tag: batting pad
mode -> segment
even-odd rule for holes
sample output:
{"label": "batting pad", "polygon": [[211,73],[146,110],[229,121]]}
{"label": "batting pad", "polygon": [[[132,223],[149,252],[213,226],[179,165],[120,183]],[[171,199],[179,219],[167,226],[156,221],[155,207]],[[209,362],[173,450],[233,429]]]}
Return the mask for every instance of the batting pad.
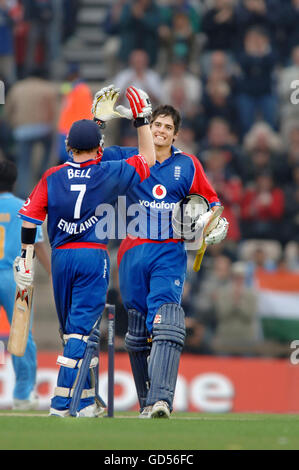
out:
{"label": "batting pad", "polygon": [[129,355],[131,366],[141,411],[145,406],[149,386],[148,367],[148,358],[151,347],[148,341],[148,334],[145,323],[145,316],[141,313],[134,309],[128,309],[128,331],[125,338],[125,342]]}
{"label": "batting pad", "polygon": [[153,329],[153,337],[152,348],[149,360],[148,368],[150,383],[150,389],[147,396],[146,406],[151,405],[160,400],[165,400],[169,405],[171,411],[177,378],[179,364],[181,352],[183,348],[185,337],[185,330],[184,311],[178,304],[164,304],[159,309],[154,320]]}

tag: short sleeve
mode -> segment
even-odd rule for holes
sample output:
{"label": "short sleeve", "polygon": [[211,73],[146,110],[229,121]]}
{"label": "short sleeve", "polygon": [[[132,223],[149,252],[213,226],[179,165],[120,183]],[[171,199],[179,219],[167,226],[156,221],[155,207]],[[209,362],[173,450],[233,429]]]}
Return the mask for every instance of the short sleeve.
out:
{"label": "short sleeve", "polygon": [[48,198],[47,189],[47,180],[45,176],[43,176],[23,205],[18,214],[22,219],[33,223],[37,225],[41,225],[44,221],[47,215]]}
{"label": "short sleeve", "polygon": [[150,176],[150,170],[148,165],[145,159],[142,155],[134,155],[126,160],[126,163],[134,167],[136,171],[140,177],[141,182],[143,181]]}

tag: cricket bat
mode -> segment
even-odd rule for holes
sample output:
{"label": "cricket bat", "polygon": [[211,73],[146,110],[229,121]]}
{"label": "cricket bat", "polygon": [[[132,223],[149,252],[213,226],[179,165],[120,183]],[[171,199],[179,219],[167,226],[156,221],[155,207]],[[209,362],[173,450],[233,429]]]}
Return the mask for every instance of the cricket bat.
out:
{"label": "cricket bat", "polygon": [[[21,293],[17,287],[16,292],[13,315],[10,331],[9,339],[7,348],[8,352],[16,356],[23,356],[25,352],[28,339],[29,329],[30,326],[31,310],[33,291],[33,286],[30,286]],[[33,261],[34,245],[28,245],[26,251],[26,268],[31,269]]]}
{"label": "cricket bat", "polygon": [[199,271],[204,254],[206,250],[207,246],[205,242],[205,238],[217,225],[219,218],[223,212],[224,208],[223,206],[217,206],[216,208],[211,215],[210,218],[206,224],[203,231],[203,236],[202,243],[200,247],[197,252],[194,263],[193,268],[194,271],[197,272]]}

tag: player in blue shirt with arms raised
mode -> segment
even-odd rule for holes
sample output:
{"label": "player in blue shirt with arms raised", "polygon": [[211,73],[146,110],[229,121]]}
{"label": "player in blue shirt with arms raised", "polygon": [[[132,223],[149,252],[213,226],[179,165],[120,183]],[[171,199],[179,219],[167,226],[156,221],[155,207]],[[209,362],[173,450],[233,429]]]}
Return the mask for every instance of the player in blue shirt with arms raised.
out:
{"label": "player in blue shirt with arms raised", "polygon": [[[173,145],[178,134],[181,120],[179,112],[171,106],[167,105],[156,108],[151,117],[151,128],[157,160],[151,171],[150,177],[138,186],[131,188],[127,195],[128,207],[138,204],[140,215],[135,229],[128,219],[128,235],[121,243],[118,253],[120,291],[124,305],[128,313],[128,331],[125,339],[140,405],[140,418],[168,418],[172,410],[180,356],[184,344],[185,332],[184,312],[181,306],[181,302],[187,263],[185,241],[174,236],[172,225],[172,214],[175,204],[191,194],[200,194],[207,199],[211,212],[221,204],[215,191],[208,180],[200,162],[195,156],[187,154]],[[132,106],[128,109],[122,106],[116,106],[119,90],[111,85],[100,90],[95,96],[92,110],[96,120],[101,123],[117,118],[135,119],[138,108]],[[206,244],[219,243],[225,238],[228,228],[228,224],[225,218],[219,218],[217,226],[205,239]],[[114,146],[105,149],[103,158],[108,161],[126,158],[135,153],[137,149]],[[130,92],[126,94],[130,102],[134,99],[134,94]]]}
{"label": "player in blue shirt with arms raised", "polygon": [[36,226],[42,224],[48,215],[48,235],[52,250],[52,276],[55,301],[64,344],[63,356],[59,356],[58,361],[60,367],[56,388],[51,403],[50,415],[65,417],[69,416],[72,397],[76,390],[76,380],[81,368],[91,368],[82,391],[77,417],[96,417],[102,415],[104,410],[96,400],[93,369],[96,365],[96,361],[86,364],[86,352],[93,341],[99,339],[98,323],[104,309],[109,279],[109,258],[107,252],[108,237],[99,241],[96,232],[96,225],[99,220],[97,209],[101,204],[115,204],[118,195],[126,194],[130,187],[138,184],[150,175],[149,168],[156,162],[152,137],[148,123],[143,117],[151,113],[151,106],[149,102],[140,104],[140,111],[136,117],[139,146],[135,153],[127,159],[117,162],[101,162],[102,152],[102,138],[99,126],[94,121],[84,120],[74,122],[67,138],[68,151],[73,155],[67,163],[48,169],[19,212],[23,220],[22,237],[23,254],[17,267],[20,285],[33,283],[31,273],[26,272],[24,253],[33,238]]}

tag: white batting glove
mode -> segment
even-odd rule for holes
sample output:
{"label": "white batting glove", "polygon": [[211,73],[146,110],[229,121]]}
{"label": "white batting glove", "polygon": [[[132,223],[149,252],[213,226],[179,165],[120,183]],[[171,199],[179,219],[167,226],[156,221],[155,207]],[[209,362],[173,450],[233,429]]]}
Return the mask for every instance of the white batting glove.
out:
{"label": "white batting glove", "polygon": [[195,235],[197,240],[199,240],[201,238],[203,231],[213,212],[210,210],[205,213],[200,215],[195,222],[194,226],[192,227],[192,231]]}
{"label": "white batting glove", "polygon": [[219,243],[223,240],[224,240],[227,234],[229,226],[229,224],[226,218],[219,217],[219,220],[217,225],[205,238],[205,242],[207,245],[211,245]]}
{"label": "white batting glove", "polygon": [[152,113],[152,106],[149,98],[146,92],[140,89],[136,88],[132,86],[126,89],[126,96],[129,101],[133,119],[142,118],[149,118]]}
{"label": "white batting glove", "polygon": [[100,121],[104,122],[109,121],[116,118],[123,118],[132,119],[132,115],[131,111],[123,106],[119,106],[115,107],[115,105],[120,93],[120,88],[115,88],[113,84],[99,90],[95,95],[94,98],[91,111],[95,118]]}
{"label": "white batting glove", "polygon": [[26,266],[26,259],[19,256],[15,259],[13,266],[14,277],[16,284],[18,288],[21,292],[27,289],[27,287],[31,286],[33,283],[34,273],[33,268],[29,269]]}

